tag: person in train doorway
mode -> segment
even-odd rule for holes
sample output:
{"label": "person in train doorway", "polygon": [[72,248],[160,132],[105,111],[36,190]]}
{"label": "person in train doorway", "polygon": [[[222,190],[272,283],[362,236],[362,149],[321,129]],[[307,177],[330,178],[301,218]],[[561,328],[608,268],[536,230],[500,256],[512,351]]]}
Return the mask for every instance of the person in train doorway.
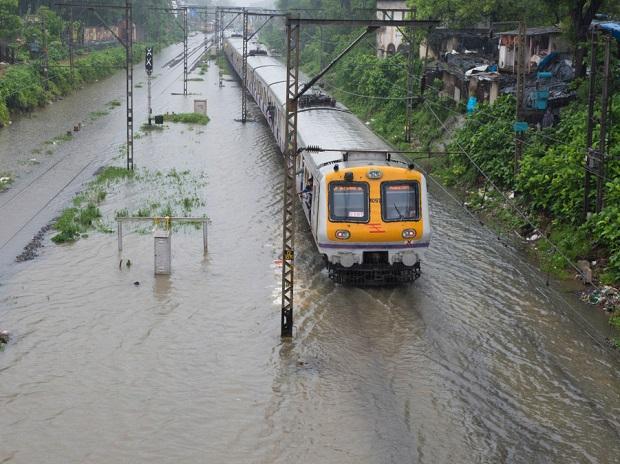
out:
{"label": "person in train doorway", "polygon": [[305,202],[308,209],[310,212],[312,205],[312,198],[313,182],[313,178],[309,177],[304,188],[301,193],[302,197]]}
{"label": "person in train doorway", "polygon": [[267,107],[267,114],[270,125],[273,123],[273,114],[275,109],[274,105],[270,102]]}

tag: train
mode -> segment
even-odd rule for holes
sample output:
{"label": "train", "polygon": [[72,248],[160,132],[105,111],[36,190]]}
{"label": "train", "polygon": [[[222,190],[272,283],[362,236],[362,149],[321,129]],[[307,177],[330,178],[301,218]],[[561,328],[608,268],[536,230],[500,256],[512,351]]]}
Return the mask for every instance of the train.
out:
{"label": "train", "polygon": [[[298,100],[298,147],[309,147],[296,157],[296,187],[303,211],[319,253],[323,256],[330,277],[335,283],[358,286],[378,286],[393,285],[415,281],[421,275],[421,260],[430,243],[431,231],[426,176],[409,161],[394,153],[392,147],[375,134],[343,105],[318,87],[312,89]],[[256,41],[248,45],[247,72],[247,88],[266,120],[282,153],[286,150],[285,134],[286,66],[270,54]],[[224,53],[237,75],[242,77],[242,38],[230,36],[224,40]],[[300,82],[307,78],[300,74]]]}

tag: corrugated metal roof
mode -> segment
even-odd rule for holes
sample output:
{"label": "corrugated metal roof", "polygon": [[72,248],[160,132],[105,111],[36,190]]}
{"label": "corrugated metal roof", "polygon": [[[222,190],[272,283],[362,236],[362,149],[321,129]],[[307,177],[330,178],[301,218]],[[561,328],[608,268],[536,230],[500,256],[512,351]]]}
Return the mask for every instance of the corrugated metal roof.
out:
{"label": "corrugated metal roof", "polygon": [[[557,34],[561,33],[561,29],[556,26],[543,26],[541,27],[537,27],[527,28],[526,34],[527,36],[540,35],[553,34]],[[500,32],[499,35],[518,35],[520,31],[516,30],[512,30],[514,31]]]}
{"label": "corrugated metal roof", "polygon": [[607,23],[602,23],[597,26],[599,28],[606,31],[611,33],[611,34],[616,40],[620,41],[620,23],[614,22],[605,22]]}

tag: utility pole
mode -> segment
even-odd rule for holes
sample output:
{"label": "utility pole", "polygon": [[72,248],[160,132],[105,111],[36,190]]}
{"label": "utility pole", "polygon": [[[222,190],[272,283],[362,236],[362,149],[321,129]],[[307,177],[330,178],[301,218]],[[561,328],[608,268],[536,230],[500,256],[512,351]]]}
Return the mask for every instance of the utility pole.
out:
{"label": "utility pole", "polygon": [[214,38],[216,46],[216,54],[219,55],[220,51],[219,30],[220,32],[221,24],[221,20],[220,15],[221,17],[220,8],[216,6],[215,19]]}
{"label": "utility pole", "polygon": [[609,86],[611,70],[610,63],[611,51],[611,34],[605,34],[605,49],[602,92],[601,99],[601,114],[599,138],[599,149],[597,155],[597,185],[596,212],[598,213],[602,210],[604,202],[604,189],[605,167],[607,144],[607,132],[609,105]]}
{"label": "utility pole", "polygon": [[[411,143],[412,139],[412,124],[413,102],[413,90],[414,80],[413,76],[414,72],[414,55],[413,28],[409,27],[407,30],[409,38],[409,43],[407,59],[407,88],[406,111],[405,142]],[[413,8],[410,12],[410,19],[414,19],[415,11]]]}
{"label": "utility pole", "polygon": [[49,62],[48,45],[48,41],[45,15],[41,15],[42,27],[42,39],[43,43],[42,48],[42,66],[44,77],[44,87],[46,91],[49,90]]}
{"label": "utility pole", "polygon": [[591,173],[594,169],[594,157],[592,152],[594,121],[594,113],[596,86],[597,60],[597,48],[598,36],[594,30],[591,34],[590,61],[589,91],[588,98],[587,132],[586,135],[586,162],[584,180],[584,202],[582,219],[586,221],[590,208]]}
{"label": "utility pole", "polygon": [[184,42],[184,95],[187,96],[188,94],[188,7],[183,7],[183,20]]}
{"label": "utility pole", "polygon": [[[248,85],[247,76],[248,43],[274,16],[286,16],[282,13],[271,13],[249,12],[247,8],[243,8],[242,12],[243,18],[243,29],[242,62],[242,100],[241,117],[240,121],[244,123],[247,121],[247,96],[248,92],[247,85]],[[268,16],[267,20],[257,28],[254,31],[250,36],[249,33],[249,17],[255,18],[261,16]]]}
{"label": "utility pole", "polygon": [[[517,77],[516,100],[516,116],[517,124],[521,123],[524,116],[524,98],[526,67],[526,58],[525,54],[526,48],[526,25],[524,20],[519,22],[519,30],[517,47]],[[525,132],[521,126],[515,132],[514,175],[518,174],[520,161],[522,157],[525,136]]]}
{"label": "utility pole", "polygon": [[125,0],[125,38],[126,60],[126,95],[127,147],[127,170],[134,170],[134,151],[133,142],[134,138],[133,115],[133,10],[131,0]]}
{"label": "utility pole", "polygon": [[283,215],[282,297],[281,306],[281,337],[292,337],[293,333],[294,262],[295,218],[294,209],[296,193],[295,188],[295,158],[297,154],[297,105],[300,46],[300,33],[301,23],[293,21],[289,16],[286,27],[287,41],[286,110],[285,133],[286,148],[285,157]]}
{"label": "utility pole", "polygon": [[69,55],[70,69],[72,81],[76,80],[75,79],[74,60],[74,25],[73,10],[73,6],[70,9],[70,15],[69,36],[68,40],[69,50]]}
{"label": "utility pole", "polygon": [[245,123],[247,118],[247,61],[248,31],[248,13],[246,8],[243,8],[243,33],[242,64],[242,99],[241,122]]}
{"label": "utility pole", "polygon": [[153,7],[149,10],[157,10],[167,12],[174,14],[178,12],[181,12],[183,16],[181,25],[177,23],[182,30],[184,35],[183,40],[183,50],[184,86],[184,90],[183,95],[188,96],[188,7],[170,8],[163,8]]}
{"label": "utility pole", "polygon": [[[67,7],[82,7],[92,11],[103,25],[116,39],[125,48],[126,54],[126,165],[128,170],[134,170],[134,150],[133,143],[134,137],[133,114],[133,15],[132,0],[125,0],[125,5],[97,4],[69,3],[59,3],[56,5]],[[123,35],[120,30],[118,35],[103,19],[98,13],[96,9],[123,9],[125,14],[125,31]]]}

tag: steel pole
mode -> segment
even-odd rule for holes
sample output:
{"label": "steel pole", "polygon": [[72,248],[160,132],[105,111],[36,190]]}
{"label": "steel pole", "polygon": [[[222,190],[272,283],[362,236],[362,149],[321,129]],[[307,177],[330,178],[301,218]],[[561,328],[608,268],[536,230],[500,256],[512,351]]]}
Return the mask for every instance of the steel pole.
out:
{"label": "steel pole", "polygon": [[597,36],[595,32],[591,33],[591,43],[590,52],[591,54],[590,67],[588,105],[586,143],[586,167],[584,177],[584,198],[582,219],[585,220],[590,210],[591,171],[595,168],[591,154],[593,140],[594,118],[594,109],[596,86],[597,56],[596,58],[597,48]]}
{"label": "steel pole", "polygon": [[133,137],[134,139],[133,128],[133,26],[132,7],[131,0],[126,0],[125,7],[125,37],[126,59],[126,104],[127,112],[126,116],[127,128],[126,136],[127,170],[134,170],[134,162]]}
{"label": "steel pole", "polygon": [[607,132],[609,104],[609,85],[611,69],[610,65],[611,51],[611,35],[605,34],[605,50],[602,93],[601,98],[601,114],[599,138],[599,147],[597,163],[597,186],[596,209],[597,214],[603,209],[604,199],[605,162],[607,147]]}
{"label": "steel pole", "polygon": [[[519,34],[517,56],[517,77],[516,100],[516,118],[519,123],[523,117],[523,106],[525,83],[525,59],[526,37],[526,26],[524,21],[520,21],[519,26]],[[514,174],[516,175],[519,170],[520,161],[522,156],[525,134],[518,130],[515,134]]]}
{"label": "steel pole", "polygon": [[294,261],[295,218],[294,206],[295,202],[295,158],[297,154],[297,102],[300,47],[300,23],[292,21],[290,17],[287,21],[287,77],[286,81],[287,91],[286,99],[285,158],[283,208],[283,232],[282,265],[281,337],[292,337],[293,333]]}
{"label": "steel pole", "polygon": [[242,95],[241,122],[245,123],[247,118],[247,61],[248,32],[248,16],[247,9],[243,8],[243,36],[242,59],[242,89],[241,91]]}
{"label": "steel pole", "polygon": [[187,96],[188,92],[188,19],[187,6],[183,10],[183,19],[184,41],[184,95]]}

